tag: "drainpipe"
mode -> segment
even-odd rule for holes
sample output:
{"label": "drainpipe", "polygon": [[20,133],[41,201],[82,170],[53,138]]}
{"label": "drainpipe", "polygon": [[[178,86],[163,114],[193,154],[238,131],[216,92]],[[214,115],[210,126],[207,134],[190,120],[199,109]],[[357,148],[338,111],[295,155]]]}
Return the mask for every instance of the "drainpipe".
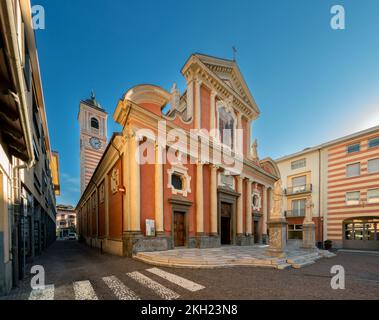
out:
{"label": "drainpipe", "polygon": [[[14,264],[17,269],[13,271],[15,275],[14,278],[14,284],[18,284],[18,276],[16,279],[16,275],[21,276],[16,272],[20,263],[19,258],[19,246],[18,244],[20,239],[18,239],[18,227],[21,222],[21,187],[20,170],[27,169],[27,165],[23,164],[24,165],[17,165],[13,167],[13,214],[18,217],[16,219],[17,224],[15,225],[16,229],[16,235],[17,239],[15,244],[12,247],[12,261],[15,261]],[[23,245],[22,243],[23,251],[23,273],[22,277],[24,277],[26,266],[25,243],[25,234],[23,234]],[[25,232],[25,228],[23,228],[23,232]]]}
{"label": "drainpipe", "polygon": [[8,45],[8,49],[7,54],[11,68],[10,68],[15,82],[16,90],[19,94],[17,95],[18,99],[14,99],[18,105],[20,114],[20,120],[25,136],[25,140],[29,161],[27,162],[28,168],[32,167],[35,161],[33,149],[32,136],[26,96],[25,94],[26,90],[24,83],[23,67],[18,48],[18,38],[17,34],[13,8],[14,2],[13,0],[2,0],[2,9],[0,12],[3,18],[5,30],[5,38]]}

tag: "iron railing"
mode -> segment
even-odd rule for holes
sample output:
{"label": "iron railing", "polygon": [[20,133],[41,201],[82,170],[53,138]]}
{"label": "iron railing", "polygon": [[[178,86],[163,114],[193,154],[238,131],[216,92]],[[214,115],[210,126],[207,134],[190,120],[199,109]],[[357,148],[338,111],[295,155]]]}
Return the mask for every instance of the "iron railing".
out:
{"label": "iron railing", "polygon": [[285,211],[285,217],[289,218],[294,217],[305,217],[305,209],[302,209],[298,210],[289,210]]}
{"label": "iron railing", "polygon": [[308,185],[303,185],[290,187],[285,189],[285,193],[286,195],[290,195],[302,193],[308,193],[312,192],[312,184],[306,184]]}

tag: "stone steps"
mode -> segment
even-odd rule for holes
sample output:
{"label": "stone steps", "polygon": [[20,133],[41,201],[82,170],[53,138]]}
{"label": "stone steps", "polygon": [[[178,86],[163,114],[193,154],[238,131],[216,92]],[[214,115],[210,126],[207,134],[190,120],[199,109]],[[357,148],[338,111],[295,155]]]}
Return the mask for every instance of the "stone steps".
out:
{"label": "stone steps", "polygon": [[298,269],[311,265],[315,263],[315,261],[311,260],[303,260],[301,261],[297,261],[296,263],[292,264],[292,267],[296,269]]}
{"label": "stone steps", "polygon": [[332,258],[336,256],[337,255],[327,250],[319,250],[319,253],[321,257],[326,258]]}
{"label": "stone steps", "polygon": [[277,269],[282,270],[284,270],[292,267],[292,265],[287,263],[281,263],[283,264],[278,264],[277,267]]}

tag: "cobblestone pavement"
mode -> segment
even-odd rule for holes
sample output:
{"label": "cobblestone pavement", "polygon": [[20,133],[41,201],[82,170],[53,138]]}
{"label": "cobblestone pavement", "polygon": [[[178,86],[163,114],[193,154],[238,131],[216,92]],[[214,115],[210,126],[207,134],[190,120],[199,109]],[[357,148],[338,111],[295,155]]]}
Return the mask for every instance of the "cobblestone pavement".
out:
{"label": "cobblestone pavement", "polygon": [[[86,299],[97,299],[106,300],[121,299],[125,300],[134,299],[150,299],[154,300],[165,299],[254,299],[379,299],[379,254],[341,252],[333,259],[321,259],[317,263],[301,269],[293,269],[279,270],[271,268],[243,267],[233,267],[218,269],[190,269],[155,267],[132,259],[102,254],[98,250],[92,249],[76,242],[56,242],[40,257],[36,258],[33,264],[44,266],[46,274],[46,290],[32,291],[29,286],[30,277],[3,299],[53,299],[57,300]],[[333,265],[343,265],[346,273],[346,290],[333,290],[330,285],[332,275],[330,271]]]}

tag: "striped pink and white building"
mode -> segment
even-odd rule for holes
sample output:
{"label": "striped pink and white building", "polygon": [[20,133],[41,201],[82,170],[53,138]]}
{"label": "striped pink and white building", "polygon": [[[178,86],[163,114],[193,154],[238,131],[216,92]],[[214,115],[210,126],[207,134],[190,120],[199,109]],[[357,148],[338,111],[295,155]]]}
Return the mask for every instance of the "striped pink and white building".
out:
{"label": "striped pink and white building", "polygon": [[[322,240],[332,240],[334,247],[340,247],[352,249],[379,250],[379,125],[366,130],[361,131],[279,159],[277,161],[284,185],[301,180],[302,175],[307,183],[306,189],[314,204],[314,218],[319,219],[322,226]],[[301,209],[301,194],[289,194],[285,202],[286,210],[292,213],[291,218]],[[293,229],[302,230],[299,222]],[[290,186],[294,189],[303,190],[298,186]]]}

